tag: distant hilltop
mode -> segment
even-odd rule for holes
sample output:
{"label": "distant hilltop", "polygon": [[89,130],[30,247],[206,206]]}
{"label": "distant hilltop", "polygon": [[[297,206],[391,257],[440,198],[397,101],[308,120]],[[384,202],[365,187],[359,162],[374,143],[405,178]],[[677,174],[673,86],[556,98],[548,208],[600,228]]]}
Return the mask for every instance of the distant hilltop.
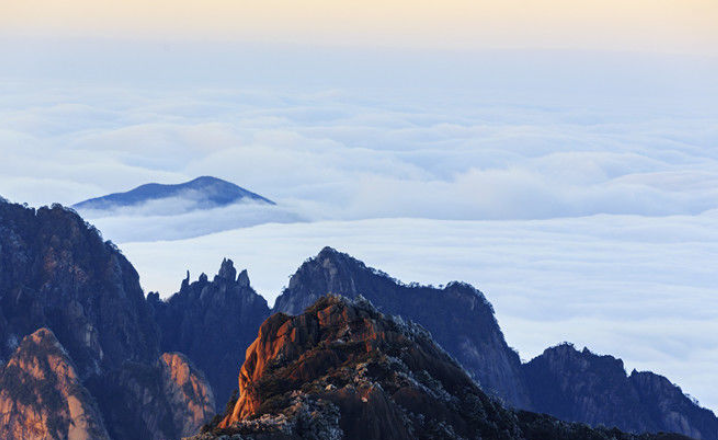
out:
{"label": "distant hilltop", "polygon": [[101,197],[93,198],[80,202],[71,207],[81,210],[110,210],[120,208],[140,206],[149,202],[161,201],[167,199],[180,199],[191,203],[194,209],[208,209],[230,205],[242,201],[251,201],[275,206],[275,202],[227,181],[212,176],[202,176],[190,181],[179,184],[165,184],[151,183],[140,186],[126,192],[109,194]]}

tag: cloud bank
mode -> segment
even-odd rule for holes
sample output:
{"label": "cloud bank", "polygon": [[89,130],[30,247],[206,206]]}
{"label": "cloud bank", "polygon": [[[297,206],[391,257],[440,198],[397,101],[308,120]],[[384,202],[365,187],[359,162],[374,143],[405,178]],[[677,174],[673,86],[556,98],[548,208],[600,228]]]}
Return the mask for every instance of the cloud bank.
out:
{"label": "cloud bank", "polygon": [[[5,160],[0,163],[0,193],[10,199],[35,205],[59,202],[67,204],[151,182],[176,183],[204,174],[227,179],[293,209],[298,217],[315,220],[409,217],[458,220],[507,219],[541,219],[609,214],[654,216],[693,215],[718,207],[718,110],[711,103],[713,79],[699,69],[659,70],[651,80],[643,71],[605,66],[607,84],[598,87],[602,72],[586,73],[592,79],[582,82],[559,72],[550,80],[551,66],[558,68],[569,63],[544,65],[537,81],[547,86],[545,94],[523,81],[492,82],[491,76],[512,75],[533,63],[507,57],[469,89],[434,88],[369,88],[355,87],[316,90],[214,87],[188,89],[89,84],[83,87],[66,83],[7,81],[1,86],[5,98],[0,108],[0,149]],[[416,73],[430,85],[432,76],[447,73],[430,69]],[[660,81],[641,92],[644,82]],[[481,87],[483,79],[493,88],[485,92]],[[468,75],[482,70],[471,63]],[[579,78],[584,72],[579,69],[570,73]],[[689,83],[694,92],[681,93]],[[701,99],[695,90],[707,91]]]}
{"label": "cloud bank", "polygon": [[306,221],[289,207],[269,205],[261,203],[245,202],[236,203],[223,207],[198,210],[192,201],[185,198],[177,197],[148,202],[138,206],[108,210],[77,210],[85,219],[89,219],[102,233],[104,237],[118,243],[130,241],[149,242],[164,240],[176,240],[196,237],[223,231],[269,223],[290,223]]}

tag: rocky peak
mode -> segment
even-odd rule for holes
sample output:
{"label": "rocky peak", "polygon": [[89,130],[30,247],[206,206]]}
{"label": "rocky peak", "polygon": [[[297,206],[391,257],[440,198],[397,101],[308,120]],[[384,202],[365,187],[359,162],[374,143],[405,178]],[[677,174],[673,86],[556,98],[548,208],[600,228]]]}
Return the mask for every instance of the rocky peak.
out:
{"label": "rocky peak", "polygon": [[573,344],[566,342],[553,347],[547,348],[540,357],[540,361],[552,364],[552,368],[570,369],[573,372],[578,373],[597,372],[602,371],[625,376],[625,368],[622,360],[609,355],[599,355],[595,354],[585,347],[581,350],[577,350]]}
{"label": "rocky peak", "polygon": [[565,420],[585,422],[594,425],[616,426],[630,432],[677,432],[699,439],[714,440],[718,438],[718,420],[712,412],[698,406],[665,378],[650,372],[633,372],[629,378],[626,373],[623,361],[611,356],[594,354],[586,348],[580,351],[570,344],[565,343],[548,349],[524,366],[535,410],[547,413]]}
{"label": "rocky peak", "polygon": [[[7,417],[0,427],[0,438],[21,439],[49,438],[70,439],[105,439],[108,431],[114,440],[165,439],[181,434],[171,421],[180,414],[185,419],[188,407],[205,406],[199,394],[184,394],[199,401],[186,399],[176,406],[170,403],[179,395],[169,387],[160,387],[163,370],[159,364],[159,332],[149,305],[160,300],[156,293],[146,301],[136,271],[112,242],[104,242],[98,230],[85,222],[73,211],[58,205],[36,209],[13,204],[0,204],[0,359],[9,359],[3,373],[1,417]],[[153,385],[145,387],[137,385],[149,378]]]}
{"label": "rocky peak", "polygon": [[161,345],[163,351],[184,353],[204,371],[219,401],[224,403],[237,385],[236,379],[247,348],[253,339],[260,324],[269,314],[269,308],[265,300],[252,289],[246,270],[242,271],[238,276],[232,260],[224,259],[218,273],[211,282],[206,275],[202,276],[196,282],[183,281],[180,291],[165,301],[153,297],[148,301],[153,309],[162,334]]}
{"label": "rocky peak", "polygon": [[53,333],[48,329],[42,328],[24,338],[11,358],[0,373],[0,438],[14,440],[46,439],[109,440],[101,415],[94,400],[82,384],[72,361]]}
{"label": "rocky peak", "polygon": [[453,282],[442,288],[414,284],[406,285],[350,256],[326,246],[317,256],[306,261],[291,278],[289,286],[276,301],[274,311],[297,315],[321,297],[329,293],[342,295],[352,298],[362,295],[371,301],[382,312],[398,315],[417,322],[430,331],[436,341],[463,364],[487,391],[500,397],[512,405],[529,409],[530,403],[524,381],[519,357],[507,344],[495,318],[492,307],[480,291],[465,283]]}
{"label": "rocky peak", "polygon": [[146,303],[137,272],[112,243],[103,241],[99,232],[80,218],[76,213],[59,205],[34,209],[15,204],[0,204],[0,318],[0,358],[8,358],[16,341],[42,327],[50,328],[70,354],[82,377],[98,374],[102,371],[119,367],[125,360],[152,361],[159,355],[157,329]]}
{"label": "rocky peak", "polygon": [[[493,430],[468,414],[473,405],[490,407],[492,411],[501,411],[500,407],[483,393],[452,358],[432,342],[429,333],[419,326],[385,316],[364,299],[351,300],[343,297],[325,296],[302,315],[294,317],[279,313],[267,319],[260,328],[258,337],[248,350],[246,359],[239,376],[239,399],[230,413],[216,425],[219,430],[242,432],[252,428],[253,420],[271,418],[286,422],[284,428],[293,431],[305,429],[305,425],[313,426],[318,438],[342,438],[405,439],[422,438],[433,430],[445,430],[454,434],[443,438],[473,437],[478,431],[488,436],[502,429],[511,430],[510,424]],[[507,422],[511,418],[506,411],[504,420],[496,420],[499,424]]]}
{"label": "rocky peak", "polygon": [[237,279],[237,284],[242,288],[249,288],[250,286],[250,282],[247,270],[245,269],[240,272],[240,273]]}
{"label": "rocky peak", "polygon": [[234,283],[237,277],[237,272],[231,259],[224,258],[223,260],[217,276],[229,282]]}
{"label": "rocky peak", "polygon": [[[300,315],[274,314],[261,325],[257,339],[252,343],[239,376],[240,392],[236,402],[231,402],[225,415],[214,420],[196,440],[338,440],[342,439],[407,440],[453,439],[544,440],[548,438],[560,440],[636,440],[640,438],[618,431],[564,423],[545,415],[509,410],[483,392],[454,359],[433,342],[429,333],[417,324],[384,315],[363,298],[352,299],[326,295]],[[679,436],[643,435],[640,440],[686,440]]]}

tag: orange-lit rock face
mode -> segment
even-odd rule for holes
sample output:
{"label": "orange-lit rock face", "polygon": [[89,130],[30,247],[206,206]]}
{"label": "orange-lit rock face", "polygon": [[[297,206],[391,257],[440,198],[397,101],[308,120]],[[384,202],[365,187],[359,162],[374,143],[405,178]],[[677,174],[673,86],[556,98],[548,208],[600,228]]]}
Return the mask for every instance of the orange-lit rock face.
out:
{"label": "orange-lit rock face", "polygon": [[52,332],[46,329],[41,329],[25,338],[0,375],[0,438],[11,440],[54,439],[95,440],[109,439],[94,401],[79,380],[74,366]]}
{"label": "orange-lit rock face", "polygon": [[203,424],[207,422],[214,414],[215,400],[211,389],[201,373],[193,368],[183,355],[176,353],[164,353],[159,360],[159,366],[161,373],[162,387],[167,400],[172,410],[175,427],[180,434],[184,436],[195,434]]}
{"label": "orange-lit rock face", "polygon": [[347,360],[332,353],[320,353],[317,349],[323,342],[341,340],[347,344],[360,344],[365,346],[364,352],[370,352],[376,341],[385,338],[383,330],[378,323],[339,302],[330,302],[324,307],[312,312],[295,317],[279,314],[272,316],[260,327],[259,336],[247,351],[246,361],[241,370],[239,378],[240,397],[231,416],[222,421],[222,426],[228,426],[237,421],[255,415],[259,410],[263,400],[261,389],[257,386],[266,372],[283,364],[298,360],[296,367],[284,373],[284,379],[291,381],[307,381],[327,373],[329,368],[335,367]]}
{"label": "orange-lit rock face", "polygon": [[[511,415],[484,394],[455,361],[433,342],[429,333],[417,325],[385,316],[362,298],[354,300],[329,295],[320,299],[302,315],[294,317],[278,314],[271,317],[261,326],[258,337],[249,349],[239,378],[240,396],[232,410],[201,439],[214,439],[236,434],[248,439],[282,440],[291,438],[330,439],[414,440],[420,438],[478,438],[508,438],[498,433],[513,430]],[[496,422],[485,423],[488,412],[496,416]]]}
{"label": "orange-lit rock face", "polygon": [[[240,396],[232,412],[219,424],[219,428],[226,428],[264,414],[275,414],[279,409],[274,405],[290,396],[314,394],[336,404],[351,417],[346,417],[343,423],[352,431],[363,432],[368,435],[390,427],[389,433],[396,438],[410,438],[409,433],[404,430],[399,411],[383,386],[366,375],[380,363],[391,375],[387,354],[401,351],[407,355],[407,361],[428,369],[435,368],[455,375],[462,386],[470,386],[470,381],[459,368],[449,360],[445,353],[433,345],[427,335],[421,335],[424,346],[420,349],[410,350],[413,344],[402,327],[394,321],[386,319],[374,309],[361,307],[352,302],[335,297],[328,297],[319,301],[305,313],[294,318],[280,313],[272,316],[261,326],[258,337],[250,347],[239,377]],[[446,364],[430,366],[426,350]],[[374,432],[363,426],[356,426],[363,420],[372,420]]]}

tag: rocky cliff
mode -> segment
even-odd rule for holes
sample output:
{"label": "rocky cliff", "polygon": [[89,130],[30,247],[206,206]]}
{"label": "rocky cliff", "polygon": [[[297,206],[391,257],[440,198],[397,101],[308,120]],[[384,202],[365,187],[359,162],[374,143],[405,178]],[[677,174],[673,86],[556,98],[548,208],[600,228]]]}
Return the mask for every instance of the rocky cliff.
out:
{"label": "rocky cliff", "polygon": [[41,439],[50,440],[109,440],[101,415],[92,397],[82,384],[74,364],[51,331],[43,328],[25,337],[0,374],[0,438],[11,440]]}
{"label": "rocky cliff", "polygon": [[718,436],[718,420],[712,412],[695,404],[679,388],[664,377],[648,372],[633,372],[628,376],[622,361],[611,356],[599,356],[587,350],[578,351],[569,343],[546,349],[543,354],[524,365],[533,404],[536,410],[550,414],[564,420],[585,422],[594,425],[616,426],[621,429],[632,432],[678,432],[694,438],[715,440]]}
{"label": "rocky cliff", "polygon": [[163,354],[155,364],[127,362],[121,370],[116,370],[104,376],[100,382],[91,384],[102,412],[108,422],[110,435],[115,439],[176,439],[196,433],[202,425],[213,417],[215,402],[213,394],[202,372],[181,354]]}
{"label": "rocky cliff", "polygon": [[[638,438],[616,430],[596,429],[560,422],[547,416],[507,409],[497,400],[484,393],[453,358],[433,342],[429,333],[418,325],[383,315],[363,298],[351,299],[332,296],[321,298],[303,314],[294,317],[280,313],[272,316],[261,325],[258,337],[251,346],[239,377],[240,396],[224,417],[205,427],[205,433],[195,439],[260,439],[264,440],[307,439],[371,439],[375,440],[472,439],[616,439],[625,440]],[[643,435],[643,440],[681,437]]]}
{"label": "rocky cliff", "polygon": [[127,360],[154,362],[158,355],[158,331],[140,286],[137,271],[110,242],[104,242],[97,230],[87,224],[75,213],[57,205],[50,208],[29,209],[19,205],[0,202],[0,358],[7,359],[22,338],[42,327],[50,328],[70,355],[83,378],[118,367]]}
{"label": "rocky cliff", "polygon": [[241,365],[244,361],[246,349],[255,337],[257,328],[271,314],[266,301],[251,288],[247,272],[243,271],[238,275],[231,260],[223,260],[218,274],[210,282],[204,273],[197,282],[189,283],[189,277],[183,281],[180,291],[165,301],[161,301],[158,294],[149,294],[148,300],[155,312],[156,318],[161,330],[161,347],[163,351],[181,352],[192,358],[199,368],[204,371],[216,394],[218,402],[225,402],[237,385],[236,379]]}
{"label": "rocky cliff", "polygon": [[274,311],[295,314],[300,313],[320,297],[328,293],[338,294],[353,298],[360,294],[367,298],[382,312],[401,316],[419,323],[432,333],[433,338],[468,370],[486,391],[500,397],[512,406],[530,408],[530,402],[521,370],[521,363],[518,354],[508,346],[494,316],[493,309],[482,293],[469,285],[462,283],[451,283],[442,289],[415,285],[405,285],[349,256],[327,247],[315,257],[305,262],[290,279],[289,286],[276,301]]}
{"label": "rocky cliff", "polygon": [[[86,223],[74,212],[60,206],[32,209],[0,201],[0,367],[4,364],[3,408],[9,429],[20,426],[38,426],[29,430],[8,432],[23,439],[62,438],[81,438],[87,431],[90,438],[106,436],[105,427],[114,440],[169,439],[188,434],[210,417],[214,404],[209,386],[197,369],[181,366],[185,359],[167,355],[160,357],[158,328],[139,284],[139,278],[133,267],[111,243],[103,241],[98,231]],[[149,377],[153,385],[142,389],[132,386]],[[147,417],[168,420],[167,426],[151,421]],[[31,334],[29,342],[18,343]],[[76,434],[67,437],[68,429]],[[68,414],[61,412],[68,405]],[[19,385],[31,383],[30,388]]]}

